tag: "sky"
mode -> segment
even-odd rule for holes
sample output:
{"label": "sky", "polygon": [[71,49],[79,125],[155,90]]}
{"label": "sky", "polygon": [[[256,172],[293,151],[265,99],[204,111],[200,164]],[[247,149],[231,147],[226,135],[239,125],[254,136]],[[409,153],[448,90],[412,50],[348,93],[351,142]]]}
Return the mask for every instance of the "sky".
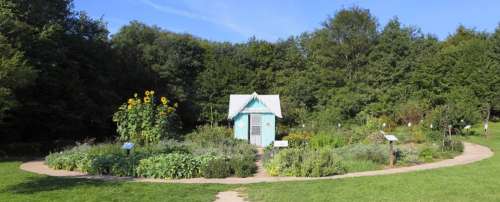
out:
{"label": "sky", "polygon": [[134,19],[149,25],[155,25],[169,31],[187,33],[206,39],[216,41],[245,42],[251,37],[271,41],[275,41],[319,29],[324,21],[341,9],[356,6],[367,9],[375,16],[382,27],[391,19],[397,16],[404,25],[418,27],[425,33],[430,33],[442,40],[454,32],[460,24],[477,30],[492,32],[500,22],[500,0],[495,0],[374,0],[245,0],[105,0],[74,0],[74,8],[78,11],[84,11],[93,18],[101,18],[106,21],[111,34],[118,32],[120,28]]}

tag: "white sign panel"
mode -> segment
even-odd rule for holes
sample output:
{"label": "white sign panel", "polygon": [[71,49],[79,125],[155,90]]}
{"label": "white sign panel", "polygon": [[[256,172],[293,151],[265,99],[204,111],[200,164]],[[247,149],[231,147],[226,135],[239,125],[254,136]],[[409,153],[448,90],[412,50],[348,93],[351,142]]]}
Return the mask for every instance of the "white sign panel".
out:
{"label": "white sign panel", "polygon": [[393,135],[384,135],[385,139],[387,139],[389,141],[398,141],[397,137],[396,137]]}
{"label": "white sign panel", "polygon": [[274,141],[274,147],[288,147],[288,141],[284,140],[286,141]]}

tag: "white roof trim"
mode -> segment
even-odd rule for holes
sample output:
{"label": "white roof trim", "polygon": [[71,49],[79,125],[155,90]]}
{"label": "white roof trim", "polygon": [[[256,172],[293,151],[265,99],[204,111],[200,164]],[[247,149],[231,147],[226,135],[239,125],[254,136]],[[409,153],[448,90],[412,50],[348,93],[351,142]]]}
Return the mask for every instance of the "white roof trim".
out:
{"label": "white roof trim", "polygon": [[230,95],[229,106],[228,119],[232,119],[233,118],[245,108],[253,99],[257,99],[265,106],[276,116],[280,118],[282,118],[280,103],[279,95],[259,95],[255,92],[250,95],[246,95],[236,94]]}

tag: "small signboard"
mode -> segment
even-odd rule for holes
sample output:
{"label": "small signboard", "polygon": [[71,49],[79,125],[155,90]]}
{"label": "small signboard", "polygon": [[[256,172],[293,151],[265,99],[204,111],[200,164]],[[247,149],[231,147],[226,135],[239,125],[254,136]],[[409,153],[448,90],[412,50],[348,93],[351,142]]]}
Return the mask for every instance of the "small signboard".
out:
{"label": "small signboard", "polygon": [[129,150],[131,150],[134,146],[134,144],[130,142],[126,142],[122,145],[122,149]]}
{"label": "small signboard", "polygon": [[387,140],[392,142],[393,141],[398,141],[397,137],[396,137],[393,135],[384,135],[385,139],[387,139]]}
{"label": "small signboard", "polygon": [[274,141],[274,147],[288,147],[288,141],[284,140],[285,141]]}

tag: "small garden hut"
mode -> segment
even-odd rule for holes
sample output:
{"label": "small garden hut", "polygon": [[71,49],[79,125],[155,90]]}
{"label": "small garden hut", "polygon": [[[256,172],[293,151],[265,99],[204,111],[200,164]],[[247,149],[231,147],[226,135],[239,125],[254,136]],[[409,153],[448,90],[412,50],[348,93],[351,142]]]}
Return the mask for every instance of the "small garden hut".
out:
{"label": "small garden hut", "polygon": [[279,95],[259,95],[255,92],[252,94],[238,94],[230,95],[228,119],[233,120],[234,124],[233,128],[235,138],[246,140],[252,144],[263,147],[270,145],[275,140],[276,128],[276,117],[282,118]]}

